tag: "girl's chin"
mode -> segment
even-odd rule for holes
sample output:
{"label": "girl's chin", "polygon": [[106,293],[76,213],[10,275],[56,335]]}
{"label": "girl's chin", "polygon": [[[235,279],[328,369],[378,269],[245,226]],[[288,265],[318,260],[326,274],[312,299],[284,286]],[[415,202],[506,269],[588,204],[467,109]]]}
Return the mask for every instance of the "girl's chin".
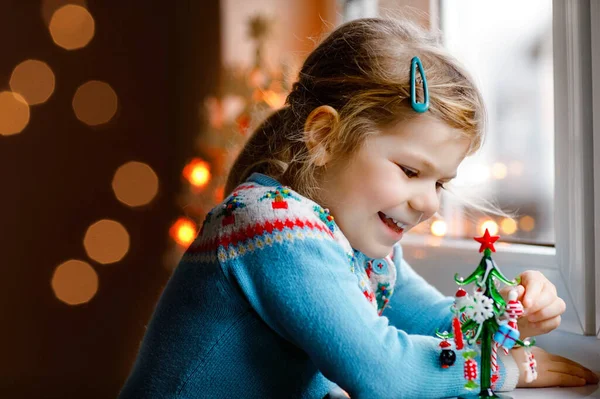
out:
{"label": "girl's chin", "polygon": [[391,254],[393,250],[393,247],[394,243],[390,245],[381,245],[383,244],[372,245],[368,248],[361,252],[366,256],[373,259],[382,259]]}

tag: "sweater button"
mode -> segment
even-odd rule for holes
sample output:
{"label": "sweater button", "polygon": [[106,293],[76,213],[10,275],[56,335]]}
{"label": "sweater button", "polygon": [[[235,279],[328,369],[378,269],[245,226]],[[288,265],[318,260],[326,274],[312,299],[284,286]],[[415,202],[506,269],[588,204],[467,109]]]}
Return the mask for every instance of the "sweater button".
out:
{"label": "sweater button", "polygon": [[388,270],[388,265],[386,261],[381,259],[377,259],[372,261],[373,272],[377,274],[386,274]]}

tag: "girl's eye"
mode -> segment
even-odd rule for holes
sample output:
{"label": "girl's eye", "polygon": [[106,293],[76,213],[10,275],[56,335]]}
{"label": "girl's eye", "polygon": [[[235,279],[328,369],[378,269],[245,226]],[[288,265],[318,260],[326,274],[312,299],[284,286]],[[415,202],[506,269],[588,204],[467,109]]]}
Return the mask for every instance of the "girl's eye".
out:
{"label": "girl's eye", "polygon": [[398,165],[408,178],[410,178],[418,176],[418,172],[413,171],[413,170],[408,168],[401,165]]}
{"label": "girl's eye", "polygon": [[[408,178],[418,177],[418,172],[401,165],[398,165],[399,167],[405,174]],[[444,183],[438,182],[436,182],[436,190],[443,189],[445,189]]]}

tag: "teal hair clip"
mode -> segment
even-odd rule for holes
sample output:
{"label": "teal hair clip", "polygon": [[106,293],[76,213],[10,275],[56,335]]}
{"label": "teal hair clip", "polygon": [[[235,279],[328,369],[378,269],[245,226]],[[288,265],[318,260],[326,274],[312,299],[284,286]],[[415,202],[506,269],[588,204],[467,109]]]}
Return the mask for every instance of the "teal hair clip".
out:
{"label": "teal hair clip", "polygon": [[[429,97],[428,86],[425,73],[420,59],[416,56],[412,58],[411,64],[410,81],[411,104],[412,108],[417,112],[422,113],[426,112],[429,108]],[[421,75],[423,85],[424,101],[421,103],[417,102],[416,97],[416,69],[418,65],[420,75]]]}

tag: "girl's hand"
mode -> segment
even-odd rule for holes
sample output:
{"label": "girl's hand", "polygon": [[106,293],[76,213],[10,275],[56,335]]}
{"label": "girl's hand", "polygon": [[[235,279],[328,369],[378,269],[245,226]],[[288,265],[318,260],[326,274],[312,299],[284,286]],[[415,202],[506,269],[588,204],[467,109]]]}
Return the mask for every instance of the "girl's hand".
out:
{"label": "girl's hand", "polygon": [[[540,271],[525,271],[520,275],[521,279],[521,284],[516,287],[518,291],[518,295],[517,299],[521,301],[525,311],[523,317],[519,318],[518,323],[519,330],[521,334],[521,339],[547,333],[553,330],[559,326],[561,321],[561,314],[565,312],[566,307],[565,302],[557,296],[556,288]],[[503,287],[500,291],[503,297],[507,300],[509,291],[515,287]]]}
{"label": "girl's hand", "polygon": [[579,364],[571,360],[560,356],[547,353],[543,349],[536,347],[532,347],[531,349],[537,363],[537,369],[538,375],[537,379],[529,383],[525,383],[525,378],[528,367],[525,351],[522,347],[511,350],[511,354],[517,363],[520,372],[517,387],[524,388],[557,387],[555,386],[569,387],[582,386],[588,384],[597,384],[599,380],[598,376],[590,370]]}

